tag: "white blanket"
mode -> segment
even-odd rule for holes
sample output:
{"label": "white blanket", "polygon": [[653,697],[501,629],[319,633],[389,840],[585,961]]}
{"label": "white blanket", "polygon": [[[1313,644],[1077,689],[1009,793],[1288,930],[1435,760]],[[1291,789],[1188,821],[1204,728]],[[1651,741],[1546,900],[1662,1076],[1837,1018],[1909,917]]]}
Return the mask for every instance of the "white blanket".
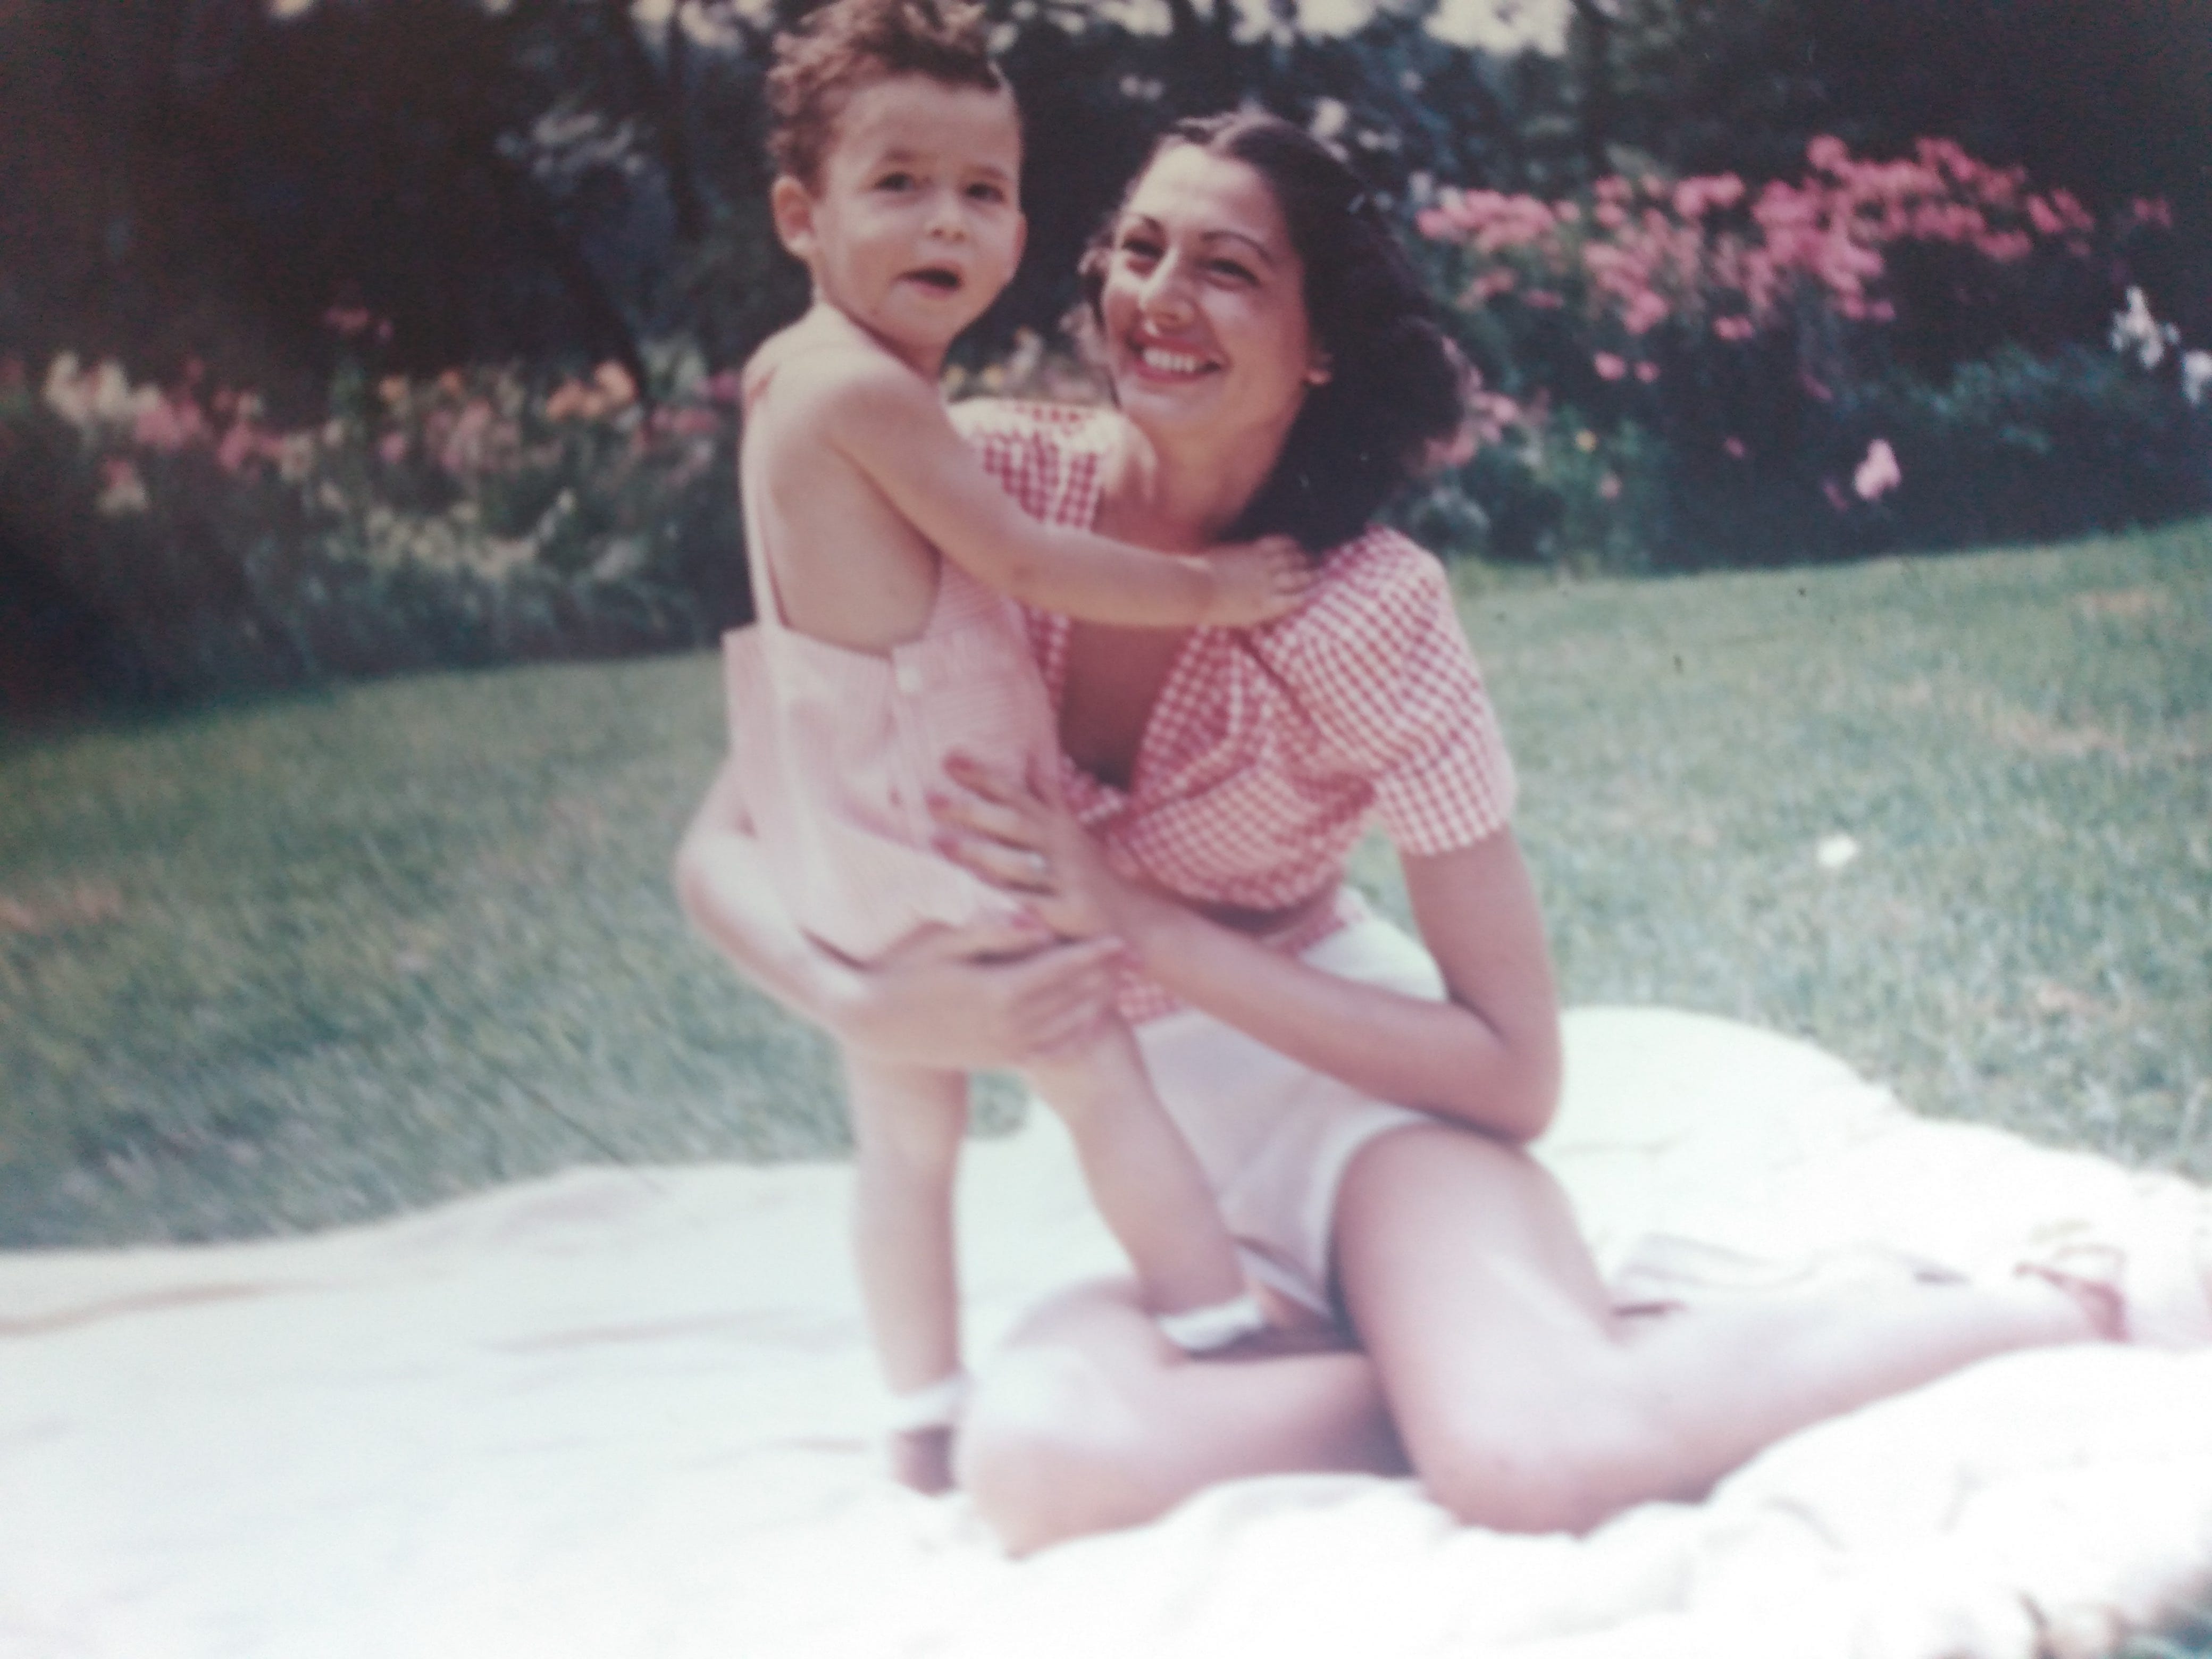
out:
{"label": "white blanket", "polygon": [[[1008,1562],[957,1498],[928,1502],[884,1485],[863,1434],[874,1391],[843,1247],[844,1169],[583,1170],[356,1231],[233,1247],[0,1256],[0,1652],[12,1659],[638,1658],[937,1656],[1492,1655],[1567,1659],[2082,1655],[2108,1651],[2130,1630],[2172,1618],[2212,1587],[2212,1353],[2089,1346],[2007,1357],[1775,1446],[1698,1505],[1646,1505],[1585,1538],[1511,1538],[1455,1527],[1407,1480],[1291,1475],[1215,1488],[1156,1525]],[[1978,1270],[2001,1271],[2032,1241],[2076,1231],[2179,1263],[2208,1207],[2199,1189],[1977,1128],[1917,1120],[1819,1050],[1721,1020],[1663,1012],[1595,1009],[1569,1017],[1569,1103],[1541,1150],[1568,1185],[1607,1265],[1655,1229],[1771,1256],[1877,1237]],[[1080,1193],[1058,1127],[1043,1119],[1010,1140],[973,1146],[964,1173],[965,1279],[978,1352],[1040,1292],[1115,1260]]]}

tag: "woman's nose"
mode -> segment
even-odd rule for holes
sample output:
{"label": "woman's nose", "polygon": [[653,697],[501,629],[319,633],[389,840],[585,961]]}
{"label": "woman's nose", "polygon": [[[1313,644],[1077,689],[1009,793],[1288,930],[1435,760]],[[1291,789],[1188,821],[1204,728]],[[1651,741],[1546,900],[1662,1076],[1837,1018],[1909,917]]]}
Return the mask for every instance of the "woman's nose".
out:
{"label": "woman's nose", "polygon": [[1170,254],[1158,262],[1146,277],[1139,295],[1140,308],[1146,319],[1179,322],[1187,319],[1193,311],[1186,267],[1179,258]]}

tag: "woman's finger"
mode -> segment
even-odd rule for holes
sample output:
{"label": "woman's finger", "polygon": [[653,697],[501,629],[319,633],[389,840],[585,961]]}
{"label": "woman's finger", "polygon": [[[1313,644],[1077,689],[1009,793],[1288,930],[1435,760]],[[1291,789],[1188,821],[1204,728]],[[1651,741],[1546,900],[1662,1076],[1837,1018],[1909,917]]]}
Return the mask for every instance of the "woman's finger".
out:
{"label": "woman's finger", "polygon": [[1009,989],[1006,1006],[1009,1016],[1026,1032],[1034,1031],[1073,1012],[1102,1008],[1112,999],[1116,980],[1114,963],[1120,952],[1111,941],[1096,939],[1048,951],[1035,960],[1024,963]]}
{"label": "woman's finger", "polygon": [[1019,807],[969,796],[932,794],[927,800],[933,818],[939,825],[965,831],[997,842],[1025,847],[1035,847],[1043,840],[1043,828],[1032,813]]}
{"label": "woman's finger", "polygon": [[946,775],[988,801],[1010,805],[1022,804],[1036,798],[1020,778],[1000,769],[985,763],[963,752],[955,751],[948,756],[945,763]]}
{"label": "woman's finger", "polygon": [[933,841],[936,850],[997,886],[1014,893],[1048,894],[1054,890],[1052,864],[1041,849],[1011,845],[976,836],[956,836],[941,834]]}
{"label": "woman's finger", "polygon": [[1042,921],[1031,915],[1018,913],[1002,916],[993,916],[954,927],[930,931],[916,944],[916,953],[935,960],[983,960],[1030,957],[1051,945],[1056,938]]}

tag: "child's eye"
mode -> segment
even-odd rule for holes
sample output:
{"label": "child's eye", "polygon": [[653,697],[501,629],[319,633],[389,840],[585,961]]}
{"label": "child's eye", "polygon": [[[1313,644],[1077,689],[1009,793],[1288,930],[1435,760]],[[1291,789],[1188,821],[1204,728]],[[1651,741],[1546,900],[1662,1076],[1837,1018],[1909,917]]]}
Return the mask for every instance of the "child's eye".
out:
{"label": "child's eye", "polygon": [[906,172],[893,172],[882,176],[878,181],[875,187],[879,190],[892,191],[904,191],[913,188],[915,181],[913,174]]}
{"label": "child's eye", "polygon": [[1006,194],[1003,188],[994,184],[977,183],[970,185],[966,192],[969,199],[982,203],[997,204],[1004,202],[1006,198]]}

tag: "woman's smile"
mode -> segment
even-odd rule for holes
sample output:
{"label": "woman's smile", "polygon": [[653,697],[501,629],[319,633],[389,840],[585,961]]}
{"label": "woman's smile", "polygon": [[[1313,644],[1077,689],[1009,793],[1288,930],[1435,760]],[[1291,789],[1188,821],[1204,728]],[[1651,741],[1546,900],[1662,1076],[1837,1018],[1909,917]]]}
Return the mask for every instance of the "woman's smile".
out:
{"label": "woman's smile", "polygon": [[1155,339],[1139,329],[1129,341],[1129,356],[1133,371],[1152,380],[1185,380],[1218,372],[1223,365],[1209,356],[1187,345],[1180,345]]}

